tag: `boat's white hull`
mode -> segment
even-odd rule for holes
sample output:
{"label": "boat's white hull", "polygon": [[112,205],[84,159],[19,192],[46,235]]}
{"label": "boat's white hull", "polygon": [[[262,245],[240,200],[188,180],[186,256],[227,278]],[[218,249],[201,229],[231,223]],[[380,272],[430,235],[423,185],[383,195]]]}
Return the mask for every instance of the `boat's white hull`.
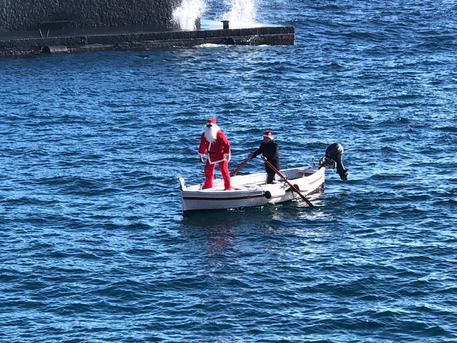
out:
{"label": "boat's white hull", "polygon": [[[290,186],[285,182],[279,180],[274,184],[265,184],[266,173],[259,173],[232,177],[231,182],[235,190],[224,191],[222,180],[215,180],[213,189],[200,190],[200,185],[195,185],[186,187],[183,179],[180,179],[183,210],[185,213],[190,211],[205,210],[227,209],[260,206],[267,204],[272,204],[285,202],[293,199],[300,198],[295,192],[291,191]],[[305,196],[316,192],[322,189],[325,181],[325,168],[313,169],[305,167],[282,170],[282,173],[286,174],[290,183],[297,187],[301,192]]]}

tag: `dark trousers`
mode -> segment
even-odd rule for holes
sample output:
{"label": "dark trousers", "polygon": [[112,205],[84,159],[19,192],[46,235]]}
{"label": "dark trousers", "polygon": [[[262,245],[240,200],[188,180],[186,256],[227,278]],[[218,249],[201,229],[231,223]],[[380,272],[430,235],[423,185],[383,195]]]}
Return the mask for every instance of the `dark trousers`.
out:
{"label": "dark trousers", "polygon": [[[266,163],[265,165],[265,170],[267,174],[267,184],[269,184],[273,183],[275,176],[275,171],[270,168]],[[274,167],[279,170],[279,163],[276,161],[270,161],[271,165],[272,163]]]}
{"label": "dark trousers", "polygon": [[273,171],[267,171],[267,184],[272,184],[274,180],[275,176],[275,172]]}

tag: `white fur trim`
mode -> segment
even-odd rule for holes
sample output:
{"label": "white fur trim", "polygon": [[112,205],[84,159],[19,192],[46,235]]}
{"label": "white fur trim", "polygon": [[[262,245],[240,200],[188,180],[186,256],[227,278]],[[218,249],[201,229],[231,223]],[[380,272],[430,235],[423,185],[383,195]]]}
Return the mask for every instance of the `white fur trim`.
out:
{"label": "white fur trim", "polygon": [[[225,161],[229,162],[231,158],[231,153],[227,154],[224,154],[224,158],[220,160],[216,161],[211,161],[210,155],[208,153],[208,161],[210,164],[214,164],[219,163]],[[226,155],[228,155],[228,159],[227,160]]]}
{"label": "white fur trim", "polygon": [[224,161],[227,159],[224,159],[216,161],[211,161],[209,157],[208,158],[208,162],[211,164],[216,164]]}

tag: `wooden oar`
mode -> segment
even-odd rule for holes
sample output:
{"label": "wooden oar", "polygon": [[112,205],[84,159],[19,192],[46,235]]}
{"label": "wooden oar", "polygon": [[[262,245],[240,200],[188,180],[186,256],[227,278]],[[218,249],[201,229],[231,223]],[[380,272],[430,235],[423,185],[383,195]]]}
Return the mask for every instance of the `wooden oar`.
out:
{"label": "wooden oar", "polygon": [[240,163],[232,173],[231,175],[232,177],[237,175],[240,170],[247,164],[250,159],[249,157],[247,158]]}
{"label": "wooden oar", "polygon": [[264,157],[262,157],[266,164],[291,187],[291,189],[297,193],[302,199],[304,201],[308,204],[309,207],[314,207],[314,205],[301,193],[299,189],[287,180],[286,176],[282,173],[271,163]]}

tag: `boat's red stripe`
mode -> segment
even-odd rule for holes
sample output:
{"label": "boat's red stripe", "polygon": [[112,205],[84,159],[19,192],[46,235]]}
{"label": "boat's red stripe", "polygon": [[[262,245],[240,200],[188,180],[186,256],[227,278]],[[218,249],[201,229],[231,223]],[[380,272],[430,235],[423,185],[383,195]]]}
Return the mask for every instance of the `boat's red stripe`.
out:
{"label": "boat's red stripe", "polygon": [[191,197],[193,196],[187,197],[183,197],[184,200],[203,200],[207,201],[218,200],[226,200],[224,201],[239,200],[247,199],[260,198],[265,196],[262,194],[259,195],[241,196],[237,197],[225,198],[217,198]]}

